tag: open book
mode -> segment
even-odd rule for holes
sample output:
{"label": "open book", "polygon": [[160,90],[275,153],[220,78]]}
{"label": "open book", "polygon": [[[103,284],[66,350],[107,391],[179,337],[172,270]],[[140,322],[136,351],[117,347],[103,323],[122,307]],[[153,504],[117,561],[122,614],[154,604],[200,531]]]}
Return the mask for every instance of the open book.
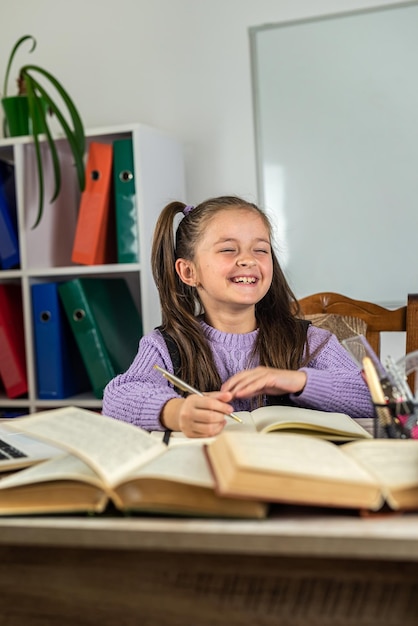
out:
{"label": "open book", "polygon": [[252,498],[270,502],[362,509],[376,511],[386,505],[394,510],[418,510],[418,440],[376,439],[356,441],[339,445],[314,437],[284,433],[276,437],[264,434],[239,433],[223,431],[211,444],[204,446],[216,483],[216,490],[219,495],[241,498]]}
{"label": "open book", "polygon": [[[334,413],[298,407],[278,405],[261,407],[249,412],[243,411],[234,413],[243,419],[242,425],[228,419],[224,430],[239,432],[257,432],[262,433],[291,432],[305,434],[338,442],[372,438],[371,434],[365,430],[362,426],[348,415],[341,413]],[[186,438],[183,433],[173,432],[170,438],[170,445],[195,440]],[[160,431],[153,431],[152,435],[157,439],[162,439],[164,433]],[[214,438],[206,438],[204,442],[209,444]]]}
{"label": "open book", "polygon": [[260,518],[267,516],[266,504],[245,499],[232,499],[217,495],[214,490],[214,482],[204,455],[203,444],[196,440],[196,445],[169,449],[141,428],[74,406],[34,414],[9,423],[8,427],[63,447],[62,455],[24,469],[0,480],[0,515],[76,512],[103,512],[110,501],[120,510],[207,516]]}

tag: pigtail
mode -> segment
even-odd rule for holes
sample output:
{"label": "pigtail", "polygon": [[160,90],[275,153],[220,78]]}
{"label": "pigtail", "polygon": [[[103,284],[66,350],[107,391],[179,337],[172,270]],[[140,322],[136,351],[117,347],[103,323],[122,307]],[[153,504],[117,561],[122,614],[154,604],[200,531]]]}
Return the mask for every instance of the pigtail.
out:
{"label": "pigtail", "polygon": [[[162,329],[167,332],[177,345],[180,357],[180,376],[195,387],[211,390],[219,389],[221,382],[209,347],[203,335],[197,315],[203,311],[195,289],[185,284],[179,277],[175,268],[176,259],[183,256],[189,258],[188,248],[189,244],[189,236],[188,229],[181,220],[188,220],[190,230],[195,230],[188,215],[189,211],[184,211],[186,204],[179,202],[172,202],[165,207],[160,215],[155,228],[151,257],[152,272],[159,294],[162,318]],[[180,212],[182,215],[179,226],[175,228]]]}
{"label": "pigtail", "polygon": [[184,209],[184,204],[176,201],[169,204],[164,208],[159,217],[155,228],[151,254],[151,264],[153,276],[159,294],[163,324],[174,307],[179,289],[180,281],[175,268],[176,255],[175,250],[174,227],[174,223],[176,216]]}
{"label": "pigtail", "polygon": [[157,222],[154,234],[151,257],[153,277],[159,293],[162,317],[162,325],[167,329],[176,322],[181,326],[185,318],[194,317],[195,313],[195,300],[193,290],[180,279],[175,268],[175,262],[178,257],[176,250],[175,223],[179,213],[183,213],[184,203],[175,201],[169,204],[164,208]]}

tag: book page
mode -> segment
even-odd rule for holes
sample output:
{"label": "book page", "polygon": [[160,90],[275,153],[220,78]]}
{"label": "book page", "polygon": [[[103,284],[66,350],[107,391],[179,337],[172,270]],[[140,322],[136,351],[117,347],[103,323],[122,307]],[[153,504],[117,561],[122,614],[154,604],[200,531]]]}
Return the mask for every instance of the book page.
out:
{"label": "book page", "polygon": [[418,442],[414,440],[390,439],[374,439],[370,441],[353,442],[343,445],[341,449],[369,472],[375,476],[379,483],[390,489],[418,486]]}
{"label": "book page", "polygon": [[[158,478],[173,482],[177,482],[211,488],[215,485],[203,452],[203,442],[194,446],[186,446],[167,449],[166,453],[152,460],[141,467],[137,467],[130,472],[128,480],[141,478]],[[24,470],[15,473],[5,478],[0,481],[0,490],[30,484],[62,480],[70,480],[86,482],[103,488],[102,481],[92,468],[80,458],[71,454],[64,453],[61,457],[55,458]]]}
{"label": "book page", "polygon": [[[361,483],[376,484],[376,481],[370,473],[347,454],[343,453],[339,446],[325,440],[299,434],[291,434],[283,432],[276,436],[260,433],[255,436],[250,433],[225,433],[220,436],[226,439],[229,447],[233,454],[236,465],[242,468],[248,468],[256,472],[266,472],[280,475],[297,476],[305,476],[310,479],[329,479],[351,483]],[[217,446],[217,440],[210,445]]]}
{"label": "book page", "polygon": [[46,482],[64,480],[70,480],[86,482],[99,487],[103,487],[102,482],[94,470],[81,459],[71,454],[64,453],[63,456],[52,459],[12,474],[4,478],[0,482],[0,490],[5,489]]}
{"label": "book page", "polygon": [[168,448],[166,454],[159,456],[148,463],[144,466],[137,468],[130,473],[130,478],[157,478],[175,482],[211,488],[215,485],[203,452],[203,442],[190,446],[176,446]]}
{"label": "book page", "polygon": [[278,405],[280,406],[269,406],[258,408],[251,413],[258,432],[270,432],[274,430],[299,427],[303,433],[303,428],[321,433],[341,434],[356,438],[371,438],[371,435],[349,416],[342,413],[333,413],[298,407]]}
{"label": "book page", "polygon": [[224,430],[230,431],[243,432],[257,432],[257,428],[253,416],[253,412],[247,411],[236,411],[235,414],[242,419],[242,423],[236,422],[230,419],[228,419],[226,424]]}
{"label": "book page", "polygon": [[87,462],[110,487],[136,467],[146,463],[157,456],[166,452],[168,448],[141,428],[120,421],[94,412],[74,407],[65,408],[37,413],[17,420],[15,424],[7,425],[12,429],[28,433],[45,440],[58,444]]}

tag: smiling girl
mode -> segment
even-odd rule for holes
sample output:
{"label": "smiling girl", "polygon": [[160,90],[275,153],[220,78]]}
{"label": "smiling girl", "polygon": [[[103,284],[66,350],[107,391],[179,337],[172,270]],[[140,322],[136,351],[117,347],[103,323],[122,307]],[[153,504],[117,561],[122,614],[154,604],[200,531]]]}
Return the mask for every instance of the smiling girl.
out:
{"label": "smiling girl", "polygon": [[[218,434],[226,423],[225,414],[267,404],[284,404],[349,414],[353,417],[373,417],[374,411],[367,387],[358,368],[333,334],[313,326],[298,317],[297,301],[285,278],[272,247],[271,226],[267,217],[257,206],[240,198],[227,196],[210,199],[194,207],[173,201],[163,209],[156,226],[152,252],[153,276],[159,292],[162,314],[162,325],[141,339],[137,355],[128,370],[110,381],[104,392],[103,413],[150,430],[166,429],[184,432],[188,437],[206,437]],[[184,397],[155,369],[154,364],[175,373],[192,386],[206,393],[202,396],[194,394]],[[176,229],[179,213],[183,217]]]}

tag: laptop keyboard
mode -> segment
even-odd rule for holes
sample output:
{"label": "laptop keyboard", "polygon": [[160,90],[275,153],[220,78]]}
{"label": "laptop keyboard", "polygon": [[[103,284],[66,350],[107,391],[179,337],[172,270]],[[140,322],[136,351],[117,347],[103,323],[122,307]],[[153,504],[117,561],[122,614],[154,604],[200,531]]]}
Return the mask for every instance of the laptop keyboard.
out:
{"label": "laptop keyboard", "polygon": [[0,439],[0,460],[5,460],[13,458],[21,458],[27,456],[25,453],[6,442]]}

